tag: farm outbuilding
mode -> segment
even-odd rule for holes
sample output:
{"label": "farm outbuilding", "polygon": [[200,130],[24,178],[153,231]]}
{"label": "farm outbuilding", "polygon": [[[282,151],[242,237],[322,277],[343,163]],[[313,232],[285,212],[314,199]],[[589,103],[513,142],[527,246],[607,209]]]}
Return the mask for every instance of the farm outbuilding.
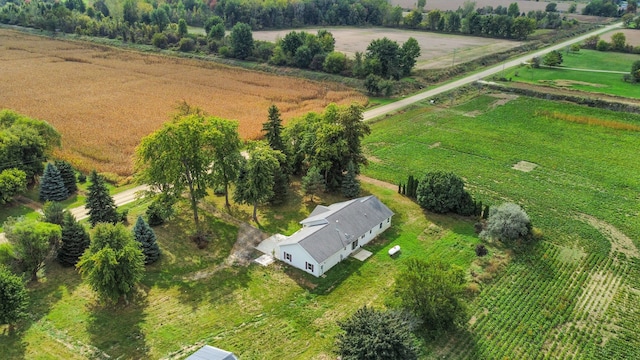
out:
{"label": "farm outbuilding", "polygon": [[318,277],[362,247],[390,227],[393,212],[378,199],[374,196],[368,196],[326,206],[318,205],[309,216],[300,222],[303,226],[300,230],[288,237],[278,235],[266,240],[270,246],[271,255],[288,264],[308,272]]}

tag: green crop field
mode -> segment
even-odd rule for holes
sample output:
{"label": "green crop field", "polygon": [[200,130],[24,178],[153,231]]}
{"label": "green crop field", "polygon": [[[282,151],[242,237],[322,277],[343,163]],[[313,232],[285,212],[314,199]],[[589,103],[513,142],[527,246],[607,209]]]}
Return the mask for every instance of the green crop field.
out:
{"label": "green crop field", "polygon": [[522,66],[505,72],[504,77],[509,78],[513,81],[525,82],[579,90],[589,92],[609,94],[633,98],[640,98],[640,84],[633,84],[622,81],[623,74],[582,71],[571,69],[580,69],[601,70],[623,72],[630,72],[632,63],[640,59],[640,55],[589,50],[583,50],[577,53],[562,52],[563,60],[561,67],[556,69],[544,68],[533,69],[527,66]]}
{"label": "green crop field", "polygon": [[[364,171],[365,175],[397,183],[410,174],[419,176],[434,169],[452,171],[464,178],[471,193],[486,204],[496,204],[506,201],[518,203],[527,211],[544,236],[543,241],[516,253],[507,268],[491,283],[484,286],[472,305],[471,319],[467,328],[440,343],[434,350],[432,358],[477,359],[638,358],[640,319],[637,303],[640,299],[640,242],[640,219],[638,201],[640,162],[634,158],[640,143],[640,116],[631,115],[527,98],[507,99],[483,95],[455,108],[418,107],[372,125],[372,134],[365,139],[366,152],[370,158],[370,166]],[[538,165],[531,171],[525,172],[511,168],[522,160]]]}

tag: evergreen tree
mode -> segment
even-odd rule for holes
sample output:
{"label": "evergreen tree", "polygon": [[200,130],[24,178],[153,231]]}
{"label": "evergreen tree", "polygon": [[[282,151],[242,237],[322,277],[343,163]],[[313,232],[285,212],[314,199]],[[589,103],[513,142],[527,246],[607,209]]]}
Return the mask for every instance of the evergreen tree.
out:
{"label": "evergreen tree", "polygon": [[341,187],[342,193],[344,197],[350,198],[354,198],[358,196],[360,192],[360,184],[357,178],[356,170],[354,164],[350,161],[347,166],[347,171],[343,179]]}
{"label": "evergreen tree", "polygon": [[288,169],[284,142],[282,138],[282,134],[283,128],[279,110],[276,105],[271,105],[268,110],[268,121],[263,124],[262,130],[265,135],[265,138],[270,147],[274,150],[278,150],[285,154],[285,158],[283,162],[282,160],[279,167],[274,174],[273,197],[268,201],[273,204],[279,204],[283,203],[286,197],[289,184],[289,173]]}
{"label": "evergreen tree", "polygon": [[46,201],[42,209],[44,217],[44,221],[50,223],[58,225],[62,225],[64,216],[64,208],[62,204],[58,202]]}
{"label": "evergreen tree", "polygon": [[285,151],[285,147],[282,138],[282,134],[283,128],[279,110],[276,105],[271,105],[268,110],[268,121],[263,124],[262,131],[265,135],[265,138],[271,148],[275,150]]}
{"label": "evergreen tree", "polygon": [[74,194],[77,190],[76,177],[75,172],[72,167],[70,163],[66,161],[55,161],[55,165],[58,169],[63,180],[63,182],[69,194]]}
{"label": "evergreen tree", "polygon": [[310,195],[310,200],[312,203],[314,202],[313,198],[316,193],[325,189],[324,178],[316,167],[311,167],[308,171],[306,175],[302,179],[302,191],[304,195]]}
{"label": "evergreen tree", "polygon": [[91,184],[88,186],[89,194],[88,192],[86,207],[88,208],[89,220],[92,226],[95,226],[96,224],[101,222],[114,224],[118,222],[119,217],[117,213],[113,198],[109,194],[104,178],[100,176],[95,170],[90,173],[90,180]]}
{"label": "evergreen tree", "polygon": [[156,241],[156,235],[152,229],[142,217],[143,216],[138,216],[136,223],[133,229],[133,234],[136,241],[139,242],[143,253],[145,257],[144,265],[148,265],[158,260],[161,253],[160,249]]}
{"label": "evergreen tree", "polygon": [[60,263],[64,266],[73,266],[77,263],[84,252],[90,245],[90,236],[83,225],[76,221],[75,217],[70,212],[65,212],[62,227],[62,245],[58,251],[57,258]]}
{"label": "evergreen tree", "polygon": [[67,198],[69,194],[64,184],[63,178],[55,165],[48,163],[41,179],[39,195],[39,199],[42,201],[62,201]]}

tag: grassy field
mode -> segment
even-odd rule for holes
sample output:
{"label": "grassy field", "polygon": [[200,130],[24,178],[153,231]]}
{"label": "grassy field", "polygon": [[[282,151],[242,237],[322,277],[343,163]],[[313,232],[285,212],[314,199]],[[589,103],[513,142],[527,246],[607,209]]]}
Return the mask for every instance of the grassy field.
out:
{"label": "grassy field", "polygon": [[[372,134],[364,140],[371,161],[365,175],[393,182],[404,180],[408,174],[420,175],[427,171],[438,169],[452,171],[465,178],[470,192],[477,198],[489,204],[511,201],[521,204],[544,235],[543,241],[518,254],[496,281],[484,287],[472,306],[472,316],[468,328],[436,346],[430,358],[472,359],[613,358],[638,358],[640,312],[635,305],[640,298],[638,285],[640,265],[640,220],[637,191],[640,187],[640,162],[633,160],[640,138],[639,130],[619,130],[640,126],[639,116],[526,98],[517,98],[505,103],[505,99],[483,95],[452,109],[418,107],[372,125]],[[532,172],[517,171],[511,167],[521,161],[527,161],[538,165]]]}
{"label": "grassy field", "polygon": [[640,60],[640,55],[596,51],[584,49],[577,53],[569,53],[563,52],[563,62],[560,69],[539,68],[535,69],[524,66],[512,69],[506,72],[504,76],[515,81],[532,83],[556,87],[574,89],[588,92],[609,94],[633,98],[640,98],[640,86],[622,81],[623,74],[580,71],[569,68],[580,69],[605,70],[612,71],[629,72],[634,61]]}
{"label": "grassy field", "polygon": [[62,134],[62,148],[56,151],[56,156],[69,161],[84,172],[94,169],[128,177],[133,171],[132,155],[141,138],[158,129],[175,111],[175,106],[182,101],[201,108],[209,114],[239,121],[239,132],[244,139],[261,136],[261,124],[266,121],[268,107],[273,104],[278,106],[285,121],[312,111],[321,111],[330,103],[349,104],[353,102],[366,103],[366,98],[354,90],[331,82],[319,82],[234,68],[216,63],[129,51],[90,43],[64,41],[0,29],[0,79],[0,108],[9,108],[26,115],[48,121]]}
{"label": "grassy field", "polygon": [[[330,271],[325,278],[316,279],[303,272],[276,264],[269,267],[229,265],[226,260],[236,239],[238,227],[206,214],[205,222],[215,238],[206,250],[198,250],[188,237],[193,224],[186,205],[182,206],[181,215],[169,224],[155,228],[164,254],[158,263],[148,267],[143,283],[143,292],[134,303],[121,310],[97,305],[94,295],[73,269],[63,268],[54,263],[47,265],[44,280],[29,286],[32,301],[29,318],[13,334],[0,326],[0,352],[11,358],[183,358],[205,343],[231,350],[244,359],[333,359],[334,337],[338,330],[336,321],[347,316],[363,305],[382,306],[388,300],[394,276],[408,257],[443,258],[466,268],[473,266],[480,271],[497,261],[504,261],[506,255],[490,246],[493,255],[478,263],[473,249],[479,240],[473,235],[473,222],[425,214],[415,204],[391,190],[364,184],[364,193],[376,193],[395,213],[394,224],[383,236],[366,247],[375,254],[364,263],[349,258]],[[293,193],[285,206],[261,211],[260,219],[264,230],[292,232],[297,221],[305,217],[315,206]],[[209,209],[220,208],[222,198],[211,196],[202,205]],[[233,214],[241,219],[250,217],[250,208],[234,206]],[[402,246],[402,254],[397,258],[390,258],[385,251],[397,244]],[[130,208],[130,219],[143,210],[146,204],[142,203]],[[325,204],[342,199],[324,196],[320,199]]]}

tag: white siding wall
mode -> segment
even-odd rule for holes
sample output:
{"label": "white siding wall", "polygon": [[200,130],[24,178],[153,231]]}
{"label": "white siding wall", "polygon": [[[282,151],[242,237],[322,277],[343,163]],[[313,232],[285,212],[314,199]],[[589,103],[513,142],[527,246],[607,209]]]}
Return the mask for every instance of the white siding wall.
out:
{"label": "white siding wall", "polygon": [[[341,261],[347,258],[350,254],[369,242],[391,226],[391,217],[382,222],[382,227],[378,224],[361,236],[358,241],[358,246],[352,250],[351,244],[346,247],[341,249],[333,255],[320,264],[316,263],[314,259],[298,244],[290,244],[281,246],[278,252],[278,259],[288,264],[310,273],[317,277],[319,277]],[[304,267],[306,262],[314,264],[314,271],[312,272]],[[287,260],[283,257],[285,252],[291,254],[292,261]]]}
{"label": "white siding wall", "polygon": [[[291,244],[287,245],[284,245],[279,248],[278,258],[285,263],[293,266],[307,272],[311,273],[317,277],[321,275],[320,268],[319,264],[298,244]],[[306,262],[313,264],[314,266],[313,272],[305,268]],[[284,258],[284,254],[285,252],[292,255],[291,261]]]}

